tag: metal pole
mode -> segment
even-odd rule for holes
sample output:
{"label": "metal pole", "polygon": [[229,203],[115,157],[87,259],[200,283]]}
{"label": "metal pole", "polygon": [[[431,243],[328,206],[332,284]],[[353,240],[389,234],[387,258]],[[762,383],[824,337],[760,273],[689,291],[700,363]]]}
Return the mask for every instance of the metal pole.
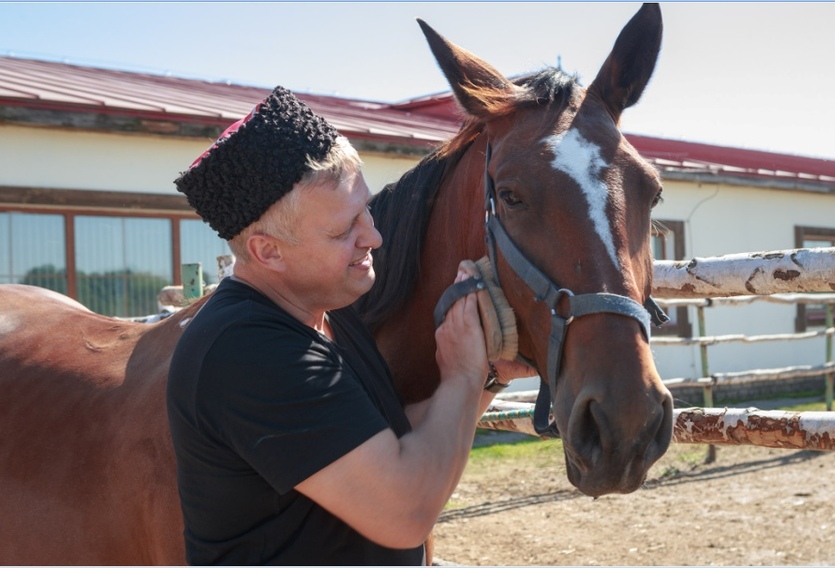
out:
{"label": "metal pole", "polygon": [[[703,378],[710,378],[708,354],[708,344],[702,343],[700,347],[701,370]],[[704,306],[697,306],[698,331],[700,338],[706,336],[706,328]],[[704,406],[707,408],[713,408],[713,395],[712,391],[713,385],[713,381],[704,383],[703,387],[704,397]],[[708,451],[705,459],[705,463],[713,463],[716,459],[716,447],[712,444],[708,446]],[[711,305],[708,298],[708,306]]]}
{"label": "metal pole", "polygon": [[183,264],[181,268],[183,285],[183,297],[186,302],[202,297],[203,293],[202,263],[196,263],[194,264]]}
{"label": "metal pole", "polygon": [[[833,385],[835,382],[835,371],[830,371],[825,375],[826,379],[825,398],[827,411],[832,411],[833,403]],[[826,338],[826,362],[829,363],[833,362],[833,336],[829,334]],[[825,325],[826,329],[833,328],[833,304],[829,303],[826,306],[826,321]]]}

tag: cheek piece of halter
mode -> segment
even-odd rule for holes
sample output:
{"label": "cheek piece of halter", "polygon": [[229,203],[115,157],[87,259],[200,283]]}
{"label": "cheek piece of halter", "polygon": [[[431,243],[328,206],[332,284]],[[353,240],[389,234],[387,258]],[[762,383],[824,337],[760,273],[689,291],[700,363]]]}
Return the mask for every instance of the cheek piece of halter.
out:
{"label": "cheek piece of halter", "polygon": [[[488,254],[498,281],[497,250],[520,279],[534,292],[535,301],[542,302],[551,310],[551,323],[547,359],[547,380],[540,381],[540,387],[534,409],[533,425],[536,432],[543,437],[560,437],[555,420],[551,419],[551,407],[555,403],[557,378],[560,371],[565,339],[569,325],[575,318],[598,313],[611,313],[633,318],[639,323],[647,342],[650,338],[650,323],[660,326],[670,319],[652,298],[648,296],[643,305],[628,297],[609,293],[593,293],[576,295],[571,291],[556,285],[525,257],[507,233],[496,214],[496,195],[494,182],[487,169],[491,155],[491,147],[488,142],[485,163],[485,229]],[[564,299],[568,302],[568,314],[564,317],[558,313],[558,305]],[[517,356],[527,364],[533,366],[530,361],[526,361]]]}

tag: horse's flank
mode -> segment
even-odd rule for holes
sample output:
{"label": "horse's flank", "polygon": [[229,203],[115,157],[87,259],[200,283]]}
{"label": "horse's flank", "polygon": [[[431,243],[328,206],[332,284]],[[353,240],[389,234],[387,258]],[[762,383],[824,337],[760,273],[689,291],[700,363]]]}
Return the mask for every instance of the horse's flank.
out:
{"label": "horse's flank", "polygon": [[[0,385],[0,431],[5,439],[0,449],[3,489],[0,493],[0,509],[3,513],[3,562],[7,564],[178,564],[184,561],[181,515],[176,487],[176,471],[164,406],[165,377],[173,347],[179,335],[179,324],[196,309],[185,309],[157,324],[141,324],[100,316],[70,303],[54,301],[54,294],[37,288],[8,285],[2,287],[3,322],[0,336],[14,333],[14,341],[2,341]],[[31,527],[62,527],[51,540]]]}

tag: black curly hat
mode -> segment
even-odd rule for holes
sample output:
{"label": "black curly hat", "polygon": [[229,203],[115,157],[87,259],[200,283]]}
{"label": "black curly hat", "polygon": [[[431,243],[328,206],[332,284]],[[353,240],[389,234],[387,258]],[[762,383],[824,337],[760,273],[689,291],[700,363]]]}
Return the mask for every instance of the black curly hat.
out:
{"label": "black curly hat", "polygon": [[187,171],[182,173],[174,182],[178,190],[186,195],[189,203],[203,219],[224,239],[229,240],[262,216],[269,207],[290,191],[308,169],[307,159],[320,160],[328,154],[338,135],[336,129],[314,113],[288,90],[279,86],[246,117],[231,125],[206,152],[196,159]]}

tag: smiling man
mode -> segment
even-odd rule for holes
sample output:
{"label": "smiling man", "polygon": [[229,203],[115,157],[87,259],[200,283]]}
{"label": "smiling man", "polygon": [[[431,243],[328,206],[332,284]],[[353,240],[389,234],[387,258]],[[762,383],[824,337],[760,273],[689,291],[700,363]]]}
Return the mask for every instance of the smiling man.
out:
{"label": "smiling man", "polygon": [[371,288],[375,277],[371,252],[382,243],[367,206],[370,196],[356,151],[333,127],[279,86],[249,116],[234,124],[175,182],[194,208],[229,244],[236,257],[234,276],[225,279],[184,331],[172,358],[168,389],[168,410],[176,455],[188,562],[194,564],[420,564],[425,562],[423,543],[463,472],[484,400],[488,366],[475,295],[457,301],[436,333],[441,384],[433,397],[405,410],[392,385],[389,369],[350,304]]}

